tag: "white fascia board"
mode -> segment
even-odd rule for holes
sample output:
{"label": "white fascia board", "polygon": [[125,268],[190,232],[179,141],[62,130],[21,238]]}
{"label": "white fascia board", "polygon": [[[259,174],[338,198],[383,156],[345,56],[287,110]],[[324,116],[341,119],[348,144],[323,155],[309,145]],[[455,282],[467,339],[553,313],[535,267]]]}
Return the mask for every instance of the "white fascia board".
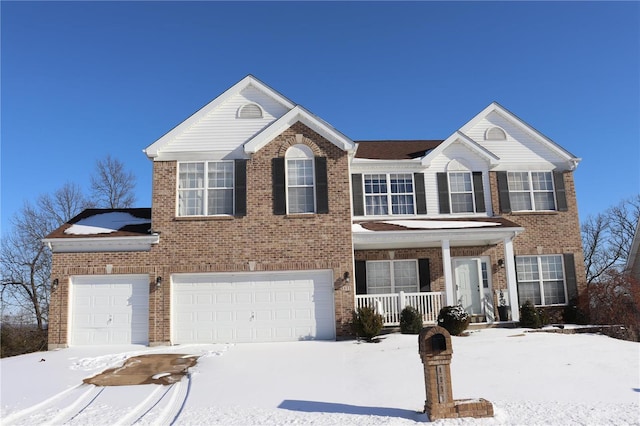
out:
{"label": "white fascia board", "polygon": [[237,149],[233,151],[193,151],[171,152],[162,152],[156,157],[151,160],[153,161],[215,161],[224,160],[247,159],[250,157],[241,149]]}
{"label": "white fascia board", "polygon": [[374,231],[352,232],[352,238],[353,244],[355,249],[394,248],[402,248],[433,247],[438,246],[444,240],[448,240],[453,245],[470,245],[477,244],[481,245],[496,244],[502,241],[506,238],[512,238],[525,230],[521,227],[511,227],[513,228],[491,229],[493,228],[481,229],[446,229],[436,230],[396,231]]}
{"label": "white fascia board", "polygon": [[362,159],[354,158],[351,162],[351,172],[365,173],[371,171],[379,172],[384,171],[393,172],[403,170],[414,172],[419,172],[424,170],[424,166],[422,165],[421,158],[400,160]]}
{"label": "white fascia board", "polygon": [[176,126],[145,149],[142,151],[151,159],[157,157],[162,148],[168,144],[212,111],[243,90],[251,85],[262,91],[269,96],[289,109],[293,108],[295,104],[285,97],[262,82],[251,75],[249,75],[243,79],[201,108],[181,123]]}
{"label": "white fascia board", "polygon": [[121,252],[150,251],[152,244],[159,244],[159,235],[151,235],[138,237],[132,236],[121,237],[81,238],[60,238],[44,239],[43,241],[50,249],[53,253],[88,252]]}
{"label": "white fascia board", "polygon": [[486,160],[491,168],[499,164],[500,160],[498,157],[471,139],[460,131],[456,131],[444,141],[434,149],[430,151],[427,155],[422,158],[422,164],[427,167],[430,166],[431,161],[443,152],[448,147],[455,142],[460,142]]}
{"label": "white fascia board", "polygon": [[349,152],[355,149],[355,143],[350,139],[340,132],[299,105],[292,109],[244,144],[244,149],[247,154],[252,154],[258,151],[276,137],[297,122],[301,122],[343,150]]}
{"label": "white fascia board", "polygon": [[481,120],[488,116],[492,112],[496,112],[533,137],[538,140],[560,156],[564,158],[570,166],[572,171],[582,159],[574,155],[531,126],[498,103],[494,101],[488,106],[468,122],[461,127],[459,131],[464,133],[477,124]]}

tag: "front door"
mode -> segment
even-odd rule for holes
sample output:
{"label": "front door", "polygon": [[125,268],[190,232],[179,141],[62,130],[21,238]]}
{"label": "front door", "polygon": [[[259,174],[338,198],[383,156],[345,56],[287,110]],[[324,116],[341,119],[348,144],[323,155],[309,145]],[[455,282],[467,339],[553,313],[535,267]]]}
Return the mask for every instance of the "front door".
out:
{"label": "front door", "polygon": [[478,257],[477,259],[454,259],[454,270],[457,294],[457,302],[470,314],[482,314],[481,294],[482,288],[482,279],[481,262]]}

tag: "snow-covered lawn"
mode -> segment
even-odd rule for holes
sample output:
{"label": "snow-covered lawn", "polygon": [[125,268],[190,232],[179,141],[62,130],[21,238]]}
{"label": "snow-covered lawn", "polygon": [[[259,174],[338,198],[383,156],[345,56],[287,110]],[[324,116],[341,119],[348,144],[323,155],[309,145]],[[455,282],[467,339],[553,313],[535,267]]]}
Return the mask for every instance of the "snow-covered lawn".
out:
{"label": "snow-covered lawn", "polygon": [[[79,347],[2,359],[0,363],[2,424],[63,424],[109,425],[113,424],[246,425],[318,424],[345,425],[407,425],[429,421],[421,412],[425,400],[422,364],[418,352],[417,335],[391,334],[375,345],[353,341],[329,342],[314,341],[224,345],[187,345],[149,348],[142,346],[110,347]],[[461,419],[439,420],[436,424],[488,425],[493,424],[613,425],[640,424],[640,344],[589,334],[568,335],[545,333],[526,333],[521,329],[488,329],[472,332],[466,337],[453,337],[453,361],[451,366],[454,399],[483,397],[494,403],[495,417],[488,419]],[[189,377],[172,386],[148,385],[99,388],[82,384],[82,379],[122,363],[126,357],[149,353],[179,353],[200,355]]]}

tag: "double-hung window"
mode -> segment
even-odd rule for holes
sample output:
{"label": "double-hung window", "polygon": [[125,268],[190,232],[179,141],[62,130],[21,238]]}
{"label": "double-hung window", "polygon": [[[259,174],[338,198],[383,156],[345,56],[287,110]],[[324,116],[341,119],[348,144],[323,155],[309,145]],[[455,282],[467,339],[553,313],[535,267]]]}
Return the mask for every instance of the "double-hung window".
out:
{"label": "double-hung window", "polygon": [[543,211],[556,210],[554,190],[554,182],[552,172],[508,172],[507,176],[510,202],[512,211]]}
{"label": "double-hung window", "polygon": [[387,215],[391,214],[396,215],[411,214],[415,214],[414,199],[414,185],[412,173],[391,173],[387,174],[364,174],[365,215]]}
{"label": "double-hung window", "polygon": [[288,149],[285,156],[286,160],[287,203],[288,213],[292,214],[299,213],[311,213],[315,212],[315,184],[314,157],[312,152],[306,145],[296,145]]}
{"label": "double-hung window", "polygon": [[418,264],[417,260],[395,260],[393,261],[370,261],[366,262],[366,274],[367,294],[379,294],[405,292],[415,292],[419,291]]}
{"label": "double-hung window", "polygon": [[178,164],[178,216],[199,216],[230,215],[234,214],[234,161],[212,161],[210,162],[184,162]]}
{"label": "double-hung window", "polygon": [[547,255],[543,256],[520,256],[516,257],[516,264],[518,288],[520,303],[530,300],[533,304],[538,306],[555,305],[561,305],[566,304],[566,286],[562,255]]}
{"label": "double-hung window", "polygon": [[450,191],[449,193],[451,202],[451,213],[472,213],[475,211],[474,204],[474,194],[473,189],[472,176],[470,172],[448,172]]}

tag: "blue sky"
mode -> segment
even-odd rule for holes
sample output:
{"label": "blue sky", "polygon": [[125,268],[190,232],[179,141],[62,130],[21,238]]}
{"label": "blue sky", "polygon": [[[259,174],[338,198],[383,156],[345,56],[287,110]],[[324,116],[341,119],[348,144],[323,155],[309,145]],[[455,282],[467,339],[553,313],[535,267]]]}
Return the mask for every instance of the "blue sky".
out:
{"label": "blue sky", "polygon": [[38,194],[53,192],[69,180],[86,188],[96,160],[112,154],[137,175],[137,206],[151,205],[151,163],[141,150],[248,74],[252,74],[287,97],[313,112],[353,139],[444,139],[494,100],[583,160],[575,174],[581,220],[640,192],[640,30],[640,2],[326,2],[322,3],[128,2],[1,2],[1,207],[3,232],[25,200],[35,200]]}

